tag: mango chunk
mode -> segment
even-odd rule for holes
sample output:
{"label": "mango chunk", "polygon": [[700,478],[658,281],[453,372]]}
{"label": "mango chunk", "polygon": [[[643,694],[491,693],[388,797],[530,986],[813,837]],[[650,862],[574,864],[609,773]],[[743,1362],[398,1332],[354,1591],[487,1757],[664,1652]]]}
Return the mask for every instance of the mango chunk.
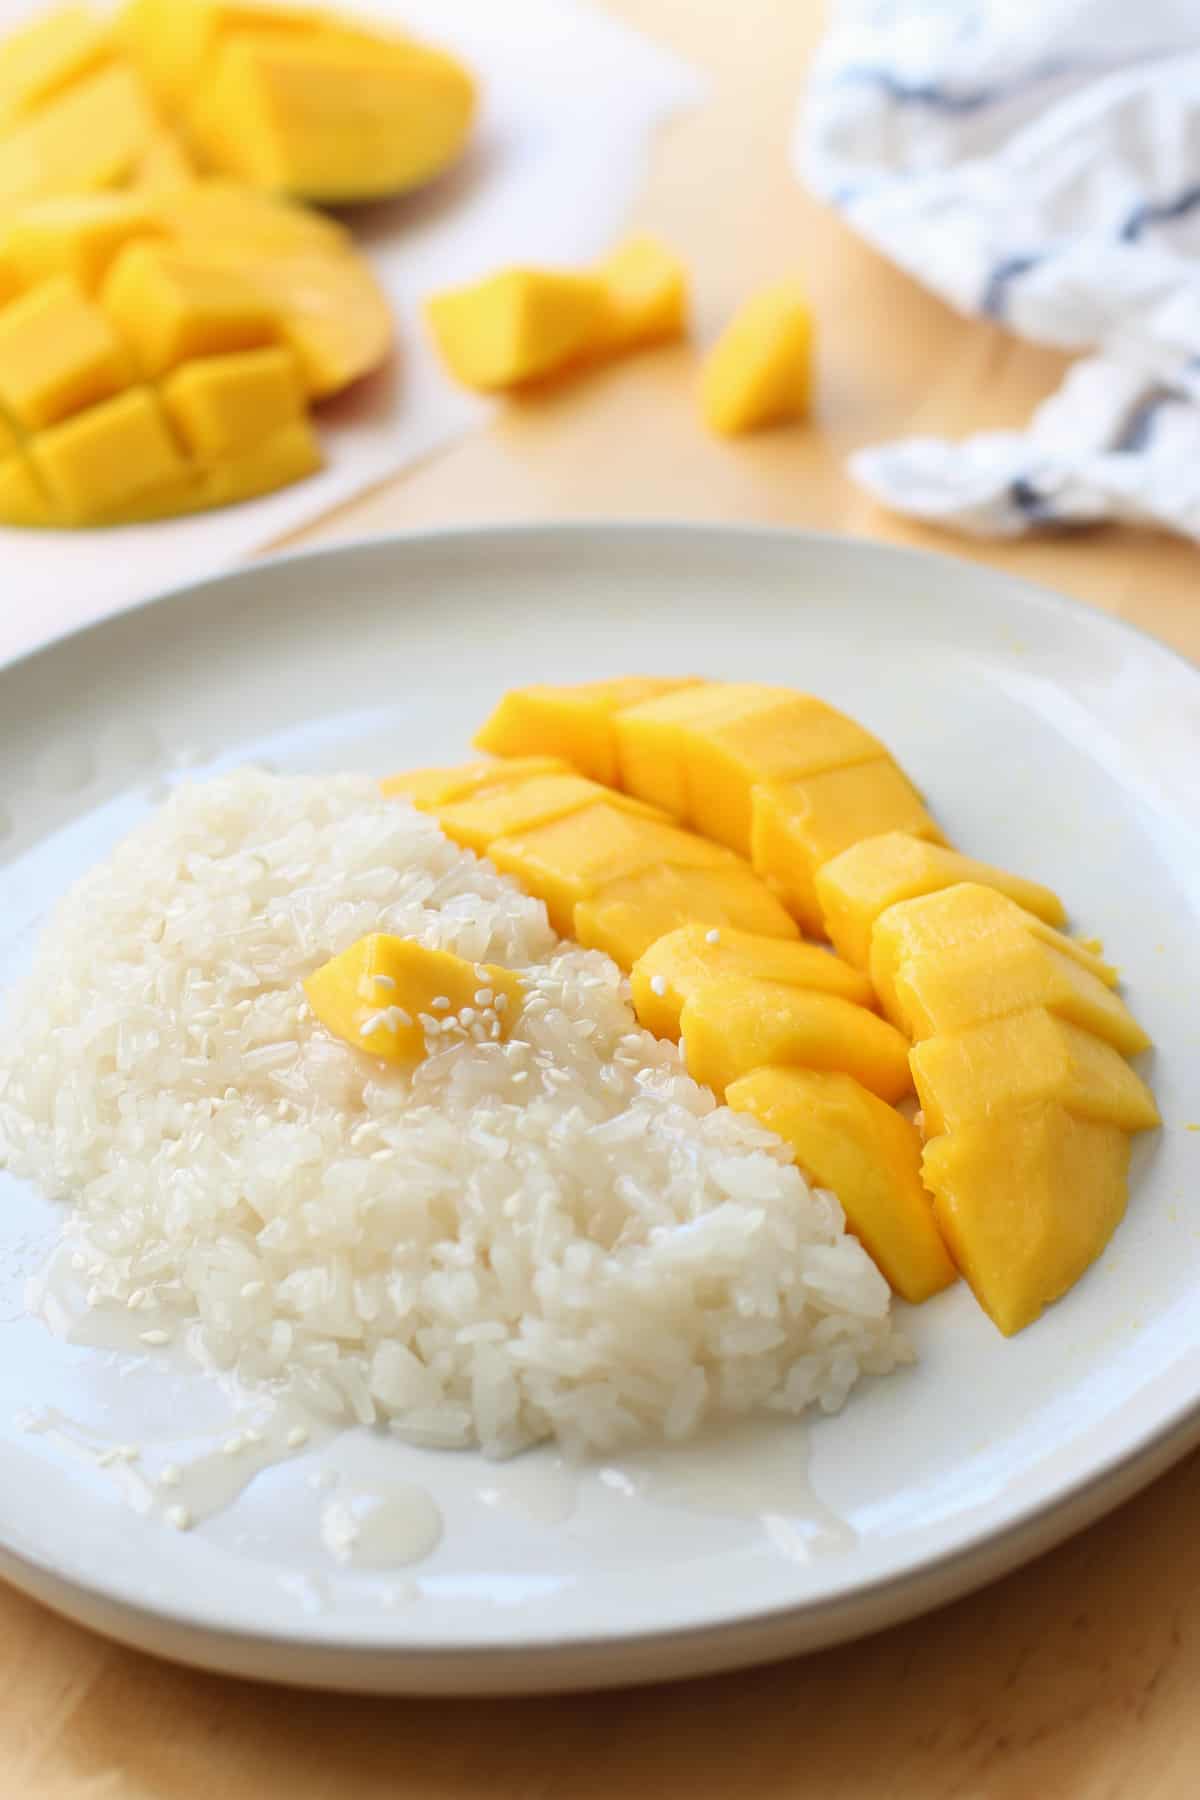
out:
{"label": "mango chunk", "polygon": [[130,177],[139,157],[161,129],[137,73],[120,63],[103,65],[48,100],[0,138],[0,208],[6,211],[28,202],[61,194],[83,193],[119,185]]}
{"label": "mango chunk", "polygon": [[503,758],[542,752],[559,756],[581,774],[610,788],[617,785],[617,762],[614,720],[618,713],[645,700],[693,685],[683,678],[631,677],[565,687],[539,685],[507,692],[475,736],[475,746]]}
{"label": "mango chunk", "polygon": [[414,1065],[432,1051],[460,1041],[505,1041],[521,1011],[523,989],[520,978],[507,969],[465,961],[455,955],[388,934],[378,933],[365,937],[322,966],[304,982],[304,991],[314,1014],[329,1031],[362,1051],[399,1065]]}
{"label": "mango chunk", "polygon": [[921,1141],[913,1125],[847,1074],[788,1068],[760,1068],[729,1085],[725,1104],[751,1115],[783,1139],[814,1186],[833,1191],[843,1208],[849,1229],[859,1238],[893,1289],[909,1302],[920,1303],[953,1283],[958,1275],[936,1225],[921,1177]]}
{"label": "mango chunk", "polygon": [[614,718],[619,783],[625,790],[676,815],[683,822],[691,822],[690,756],[701,736],[711,737],[717,728],[772,711],[794,698],[785,690],[760,684],[703,682],[645,700],[621,710]]}
{"label": "mango chunk", "polygon": [[426,318],[436,347],[448,371],[463,385],[484,392],[503,391],[555,373],[584,354],[596,341],[603,328],[607,304],[604,283],[596,276],[527,267],[509,268],[473,284],[433,295],[426,301]]}
{"label": "mango chunk", "polygon": [[819,946],[725,928],[692,924],[669,932],[652,943],[632,968],[632,998],[640,1024],[660,1037],[679,1039],[681,1009],[692,993],[713,979],[741,975],[834,994],[869,1009],[875,1000],[867,978]]}
{"label": "mango chunk", "polygon": [[607,307],[597,344],[599,351],[620,354],[642,346],[675,341],[685,334],[687,322],[687,277],[681,261],[663,244],[651,235],[639,234],[625,240],[600,262],[596,271],[605,289]]}
{"label": "mango chunk", "polygon": [[18,528],[39,528],[52,524],[54,519],[48,498],[28,460],[23,456],[13,455],[0,462],[0,518],[5,524]]}
{"label": "mango chunk", "polygon": [[52,424],[71,413],[106,399],[128,385],[132,373],[127,353],[102,312],[71,281],[60,279],[41,284],[0,312],[0,402],[17,421],[32,431]]}
{"label": "mango chunk", "polygon": [[897,1030],[875,1014],[838,996],[745,977],[725,977],[700,986],[684,1003],[681,1013],[681,1038],[689,1074],[721,1096],[734,1080],[768,1064],[848,1073],[884,1101],[893,1103],[912,1091],[907,1042]]}
{"label": "mango chunk", "polygon": [[719,435],[736,435],[807,415],[811,405],[814,322],[811,309],[798,282],[787,279],[762,290],[743,304],[709,353],[702,372],[700,399],[705,423]]}
{"label": "mango chunk", "polygon": [[0,130],[31,111],[110,58],[112,51],[111,35],[105,23],[85,5],[65,5],[47,13],[0,41]]}
{"label": "mango chunk", "polygon": [[152,244],[134,244],[121,255],[106,280],[101,296],[104,308],[133,350],[144,373],[157,378],[191,359],[276,344],[280,334],[275,310],[237,275]]}
{"label": "mango chunk", "polygon": [[384,778],[380,784],[384,797],[405,797],[420,810],[435,810],[440,806],[475,794],[493,786],[502,787],[537,775],[569,773],[569,765],[557,757],[528,756],[501,760],[479,760],[468,764],[403,772]]}
{"label": "mango chunk", "polygon": [[662,814],[629,796],[616,794],[572,772],[541,775],[488,788],[435,809],[441,830],[456,842],[484,856],[497,838],[511,836],[577,812],[600,801],[626,814],[667,822]]}
{"label": "mango chunk", "polygon": [[1088,946],[1046,924],[1001,893],[977,883],[962,883],[891,906],[878,916],[873,924],[868,965],[871,981],[886,1016],[899,1023],[901,1015],[895,989],[896,974],[903,963],[1000,933],[1009,936],[1019,927],[1079,963],[1108,987],[1116,985],[1117,973]]}
{"label": "mango chunk", "polygon": [[1117,1125],[1081,1118],[1058,1104],[1036,1104],[998,1119],[980,1120],[926,1144],[922,1178],[933,1196],[934,1215],[956,1261],[985,1311],[1006,1336],[1020,1331],[1072,1286],[1103,1250],[1126,1210],[1130,1138]]}
{"label": "mango chunk", "polygon": [[522,833],[497,838],[489,846],[489,857],[501,871],[513,875],[524,888],[545,902],[552,925],[562,936],[572,935],[575,906],[605,885],[661,864],[679,869],[741,867],[730,853],[682,830],[627,813],[611,803],[601,802]]}
{"label": "mango chunk", "polygon": [[70,276],[86,294],[96,293],[111,263],[128,242],[158,235],[161,229],[148,202],[142,196],[105,192],[79,196],[59,196],[38,202],[18,213],[8,227],[4,251],[25,286],[56,276]]}
{"label": "mango chunk", "polygon": [[923,1113],[925,1135],[931,1138],[1032,1105],[1054,1103],[1080,1118],[1089,1118],[1131,1132],[1154,1128],[1161,1122],[1151,1090],[1114,1048],[1080,1027],[1056,1017],[1043,1007],[925,1039],[911,1049],[911,1068]]}
{"label": "mango chunk", "polygon": [[127,189],[149,197],[191,185],[198,173],[180,138],[171,130],[160,128],[151,135],[136,154],[129,168],[124,184]]}
{"label": "mango chunk", "polygon": [[149,389],[137,387],[39,434],[30,444],[30,457],[56,508],[69,522],[103,522],[109,514],[160,488],[169,488],[188,477],[188,466],[172,435],[157,397]]}
{"label": "mango chunk", "polygon": [[912,784],[889,756],[811,774],[798,781],[767,783],[752,789],[751,861],[754,867],[772,886],[811,935],[824,935],[824,917],[814,880],[823,865],[860,838],[891,827],[919,836],[940,837],[939,830]]}
{"label": "mango chunk", "polygon": [[574,936],[586,947],[604,951],[623,968],[629,971],[656,941],[679,928],[698,922],[704,929],[737,930],[763,937],[787,940],[798,937],[797,926],[782,906],[743,863],[716,868],[676,868],[659,865],[601,887],[594,895],[575,905]]}
{"label": "mango chunk", "polygon": [[900,1025],[915,1042],[1039,1006],[1100,1038],[1128,1058],[1150,1048],[1150,1040],[1119,996],[1080,964],[1018,926],[1011,934],[997,932],[950,950],[931,952],[902,962],[893,980]]}
{"label": "mango chunk", "polygon": [[295,359],[289,350],[270,348],[202,359],[178,367],[162,385],[162,397],[166,412],[188,449],[201,460],[213,461],[259,442],[305,418],[305,396]]}
{"label": "mango chunk", "polygon": [[235,454],[228,454],[204,471],[202,485],[204,507],[218,507],[243,503],[306,479],[321,468],[323,460],[319,442],[308,418],[302,416]]}
{"label": "mango chunk", "polygon": [[1050,889],[911,833],[907,827],[862,838],[824,864],[815,875],[815,887],[827,934],[842,957],[864,968],[869,958],[872,926],[881,913],[892,905],[962,883],[971,883],[996,890],[1051,926],[1060,927],[1067,917],[1061,901]]}

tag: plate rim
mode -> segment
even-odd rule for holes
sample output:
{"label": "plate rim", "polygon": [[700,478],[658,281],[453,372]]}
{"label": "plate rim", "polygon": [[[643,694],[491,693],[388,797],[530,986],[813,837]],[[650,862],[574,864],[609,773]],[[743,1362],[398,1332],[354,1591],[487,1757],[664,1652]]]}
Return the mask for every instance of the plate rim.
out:
{"label": "plate rim", "polygon": [[[869,1577],[832,1593],[668,1627],[615,1625],[610,1629],[530,1635],[507,1641],[351,1640],[323,1633],[320,1621],[299,1620],[288,1634],[215,1620],[178,1600],[156,1606],[124,1596],[116,1587],[66,1573],[50,1559],[0,1544],[4,1579],[71,1615],[50,1590],[62,1589],[85,1600],[90,1611],[120,1614],[144,1648],[155,1626],[184,1631],[200,1643],[159,1652],[221,1668],[253,1651],[290,1660],[325,1656],[360,1669],[345,1685],[356,1685],[371,1666],[386,1661],[411,1692],[414,1665],[420,1665],[436,1691],[498,1692],[490,1678],[498,1661],[510,1666],[502,1690],[527,1687],[538,1664],[547,1670],[550,1686],[579,1687],[632,1679],[596,1668],[555,1681],[552,1660],[563,1655],[593,1664],[623,1655],[662,1656],[672,1674],[730,1668],[836,1642],[899,1621],[961,1596],[1036,1557],[1132,1496],[1200,1442],[1200,1381],[1189,1395],[1161,1403],[1159,1416],[1073,1478],[1050,1499],[1030,1497],[1000,1527],[983,1520],[946,1551],[919,1551],[905,1567]],[[137,599],[0,660],[0,686],[24,667],[143,612],[217,588],[252,587],[275,571],[415,553],[469,542],[475,550],[490,543],[504,556],[541,542],[601,539],[622,544],[716,541],[751,552],[755,544],[802,546],[843,556],[936,565],[942,577],[967,569],[965,579],[1012,591],[1014,604],[1036,607],[1087,631],[1130,643],[1200,690],[1200,666],[1143,627],[1017,575],[946,552],[850,534],[746,523],[659,518],[573,518],[548,521],[484,523],[384,532],[333,544],[297,547]],[[240,1668],[274,1680],[304,1681],[304,1671],[249,1670],[243,1660]],[[738,1651],[732,1641],[756,1633],[767,1642]],[[456,1667],[467,1675],[441,1688]],[[325,1672],[318,1685],[341,1685]]]}

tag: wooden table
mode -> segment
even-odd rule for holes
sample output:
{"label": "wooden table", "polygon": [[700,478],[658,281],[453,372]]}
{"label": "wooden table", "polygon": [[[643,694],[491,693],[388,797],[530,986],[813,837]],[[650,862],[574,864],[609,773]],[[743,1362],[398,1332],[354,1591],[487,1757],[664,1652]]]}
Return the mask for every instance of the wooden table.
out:
{"label": "wooden table", "polygon": [[[399,1702],[287,1694],[162,1666],[97,1639],[0,1589],[0,1795],[107,1800],[383,1800],[583,1800],[617,1793],[705,1800],[876,1800],[1191,1800],[1200,1788],[1200,1456],[1195,1456],[1117,1514],[1026,1570],[934,1616],[855,1646],[762,1671],[644,1692],[512,1703]],[[951,549],[1051,585],[1141,624],[1200,660],[1200,562],[1195,547],[1126,529],[1010,546],[963,547],[883,516],[844,477],[844,455],[857,444],[916,429],[949,434],[1021,422],[1057,378],[1061,360],[956,317],[864,248],[793,183],[785,158],[793,108],[820,19],[816,0],[609,0],[616,11],[713,72],[714,99],[663,140],[639,215],[678,246],[694,269],[700,329],[707,333],[754,282],[796,267],[808,283],[823,325],[818,423],[731,447],[705,439],[695,423],[690,353],[664,352],[596,376],[571,391],[509,409],[496,427],[326,522],[311,539],[466,521],[601,515],[728,519],[831,528]]]}

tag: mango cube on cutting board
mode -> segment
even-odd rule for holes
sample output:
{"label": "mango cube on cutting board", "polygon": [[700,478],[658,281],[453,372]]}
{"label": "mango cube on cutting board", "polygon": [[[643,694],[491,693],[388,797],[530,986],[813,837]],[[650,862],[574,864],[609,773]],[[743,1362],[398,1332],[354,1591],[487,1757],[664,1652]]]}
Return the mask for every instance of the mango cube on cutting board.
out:
{"label": "mango cube on cutting board", "polygon": [[761,290],[741,306],[708,355],[702,372],[700,394],[702,415],[712,431],[725,436],[738,435],[778,423],[806,417],[812,404],[814,318],[800,283],[788,279]]}
{"label": "mango cube on cutting board", "polygon": [[356,1048],[396,1065],[413,1066],[441,1044],[472,1038],[482,1041],[505,1041],[521,1011],[523,987],[519,977],[503,967],[471,963],[455,955],[388,934],[376,933],[359,940],[316,970],[303,985],[313,1014],[328,1030]]}

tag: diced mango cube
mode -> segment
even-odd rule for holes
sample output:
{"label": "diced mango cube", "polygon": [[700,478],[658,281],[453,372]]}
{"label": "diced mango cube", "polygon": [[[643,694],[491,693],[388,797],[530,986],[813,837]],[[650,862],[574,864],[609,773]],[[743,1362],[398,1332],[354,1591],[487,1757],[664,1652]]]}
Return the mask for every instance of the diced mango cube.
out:
{"label": "diced mango cube", "polygon": [[813,1185],[834,1192],[843,1207],[849,1229],[859,1238],[894,1290],[911,1303],[920,1303],[950,1285],[958,1276],[939,1232],[921,1176],[921,1142],[915,1128],[896,1111],[847,1074],[791,1068],[761,1068],[730,1084],[725,1103],[735,1110],[749,1113],[788,1144]]}
{"label": "diced mango cube", "polygon": [[681,1009],[689,996],[705,983],[727,976],[740,975],[836,994],[861,1006],[872,1007],[874,998],[868,979],[820,946],[740,931],[694,924],[671,931],[658,939],[636,960],[632,972],[632,997],[640,1024],[662,1038],[679,1038]]}
{"label": "diced mango cube", "polygon": [[305,416],[236,453],[228,453],[202,472],[206,506],[223,506],[242,503],[305,479],[320,470],[323,460],[320,444],[310,420]]}
{"label": "diced mango cube", "polygon": [[868,963],[870,978],[885,1015],[899,1023],[900,1011],[895,991],[896,974],[905,961],[957,947],[997,933],[1008,935],[1018,926],[1076,961],[1108,986],[1116,985],[1116,972],[1084,944],[1052,927],[994,889],[969,881],[897,903],[878,915],[873,925]]}
{"label": "diced mango cube", "polygon": [[712,734],[717,727],[768,712],[794,697],[784,690],[759,684],[702,682],[637,703],[620,711],[614,718],[619,782],[624,789],[688,822],[691,816],[689,757],[697,737]]}
{"label": "diced mango cube", "polygon": [[43,432],[31,441],[29,455],[57,510],[69,523],[98,522],[142,496],[186,479],[190,470],[172,435],[157,398],[150,389],[137,387]]}
{"label": "diced mango cube", "polygon": [[687,277],[682,263],[665,245],[652,236],[642,234],[629,237],[599,263],[596,271],[605,288],[607,308],[597,348],[617,354],[642,346],[672,341],[684,336],[687,322]]}
{"label": "diced mango cube", "polygon": [[4,250],[27,286],[58,275],[71,276],[85,293],[95,293],[116,254],[130,241],[161,235],[161,229],[145,199],[121,193],[100,193],[78,196],[59,196],[37,202],[18,213],[9,226]]}
{"label": "diced mango cube", "polygon": [[21,425],[35,431],[122,390],[131,380],[130,360],[104,314],[71,281],[61,278],[41,284],[0,311],[0,402]]}
{"label": "diced mango cube", "polygon": [[43,528],[56,523],[48,498],[27,458],[20,455],[11,455],[0,461],[0,523],[17,528]]}
{"label": "diced mango cube", "polygon": [[740,308],[706,358],[701,381],[701,405],[706,424],[720,435],[735,435],[807,415],[811,404],[814,319],[811,309],[798,282],[785,279],[756,294]]}
{"label": "diced mango cube", "polygon": [[722,1096],[727,1086],[741,1076],[767,1065],[795,1066],[848,1073],[885,1101],[896,1102],[912,1090],[907,1042],[897,1030],[874,1013],[836,995],[738,976],[714,980],[690,994],[681,1011],[681,1037],[689,1074]]}
{"label": "diced mango cube", "polygon": [[240,452],[305,418],[305,397],[295,358],[288,349],[274,347],[200,359],[178,367],[162,384],[163,405],[181,438],[194,455],[207,462]]}
{"label": "diced mango cube", "polygon": [[21,440],[17,432],[0,411],[0,461],[17,453],[21,447]]}
{"label": "diced mango cube", "polygon": [[1046,1307],[1069,1289],[1103,1250],[1125,1212],[1130,1139],[1117,1125],[1081,1118],[1059,1105],[1044,1102],[995,1119],[979,1120],[925,1145],[922,1178],[932,1193],[935,1216],[956,1261],[985,1311],[1005,1335],[1013,1335],[1035,1320]]}
{"label": "diced mango cube", "polygon": [[1150,1048],[1149,1038],[1117,994],[1083,966],[1017,925],[1010,934],[998,931],[952,949],[934,950],[901,962],[893,983],[900,1025],[914,1041],[1039,1007],[1094,1034],[1128,1057]]}
{"label": "diced mango cube", "polygon": [[822,866],[814,880],[827,934],[843,957],[863,968],[869,957],[872,926],[876,918],[891,905],[961,883],[971,883],[992,888],[1052,926],[1062,926],[1066,915],[1060,898],[1048,888],[902,830],[893,830],[858,841]]}
{"label": "diced mango cube", "polygon": [[108,275],[102,291],[102,304],[137,356],[144,373],[159,377],[190,359],[277,344],[281,332],[274,309],[241,278],[181,252],[151,244],[133,244],[122,253]]}
{"label": "diced mango cube", "polygon": [[107,25],[86,5],[63,5],[45,14],[0,40],[0,130],[31,111],[108,59],[112,53],[112,41]]}
{"label": "diced mango cube", "polygon": [[552,926],[564,936],[572,934],[575,905],[607,884],[661,864],[677,868],[741,867],[729,852],[687,832],[624,812],[617,806],[604,801],[520,834],[498,838],[489,845],[489,856],[496,866],[546,903]]}
{"label": "diced mango cube", "polygon": [[154,196],[154,215],[171,238],[187,243],[189,250],[205,246],[227,252],[245,251],[260,256],[316,255],[329,257],[353,254],[353,241],[346,227],[334,219],[302,205],[230,180],[207,178]]}
{"label": "diced mango cube", "polygon": [[522,756],[532,752],[548,752],[561,758],[582,774],[609,787],[617,786],[617,763],[613,715],[647,699],[693,685],[679,678],[632,677],[566,687],[534,686],[506,693],[475,736],[476,746],[500,757]]}
{"label": "diced mango cube", "polygon": [[928,1138],[1033,1105],[1053,1103],[1082,1118],[1090,1118],[1134,1133],[1160,1124],[1158,1109],[1149,1088],[1117,1051],[1088,1031],[1054,1016],[1044,1008],[1034,1009],[927,1039],[913,1047],[910,1060]]}
{"label": "diced mango cube", "polygon": [[745,864],[734,863],[720,868],[676,868],[659,865],[606,885],[575,907],[574,934],[584,946],[604,951],[627,971],[661,937],[696,921],[706,929],[739,930],[765,937],[794,940],[799,934],[794,921]]}
{"label": "diced mango cube", "polygon": [[426,316],[434,341],[449,372],[465,386],[487,392],[512,388],[556,372],[588,351],[602,330],[606,307],[605,286],[596,276],[520,267],[508,269],[474,284],[434,295],[426,302]]}
{"label": "diced mango cube", "polygon": [[893,827],[916,836],[940,836],[917,791],[889,756],[831,769],[793,781],[768,783],[752,789],[751,859],[756,871],[768,881],[811,935],[824,935],[824,918],[814,880],[822,865],[859,839]]}
{"label": "diced mango cube", "polygon": [[58,194],[84,193],[119,184],[129,175],[139,155],[160,128],[136,72],[118,62],[100,67],[49,100],[0,140],[0,209],[7,210],[27,202]]}
{"label": "diced mango cube", "polygon": [[182,141],[176,133],[163,127],[153,133],[135,155],[125,178],[125,187],[143,196],[156,198],[164,192],[176,190],[193,184],[197,172]]}
{"label": "diced mango cube", "polygon": [[[412,1065],[426,1057],[430,1043],[437,1048],[474,1036],[502,1042],[521,1013],[523,989],[520,978],[507,969],[472,962],[394,935],[378,933],[366,936],[322,966],[303,983],[313,1013],[327,1029],[356,1048],[395,1064]],[[438,1031],[429,1031],[422,1019],[440,1021]]]}

